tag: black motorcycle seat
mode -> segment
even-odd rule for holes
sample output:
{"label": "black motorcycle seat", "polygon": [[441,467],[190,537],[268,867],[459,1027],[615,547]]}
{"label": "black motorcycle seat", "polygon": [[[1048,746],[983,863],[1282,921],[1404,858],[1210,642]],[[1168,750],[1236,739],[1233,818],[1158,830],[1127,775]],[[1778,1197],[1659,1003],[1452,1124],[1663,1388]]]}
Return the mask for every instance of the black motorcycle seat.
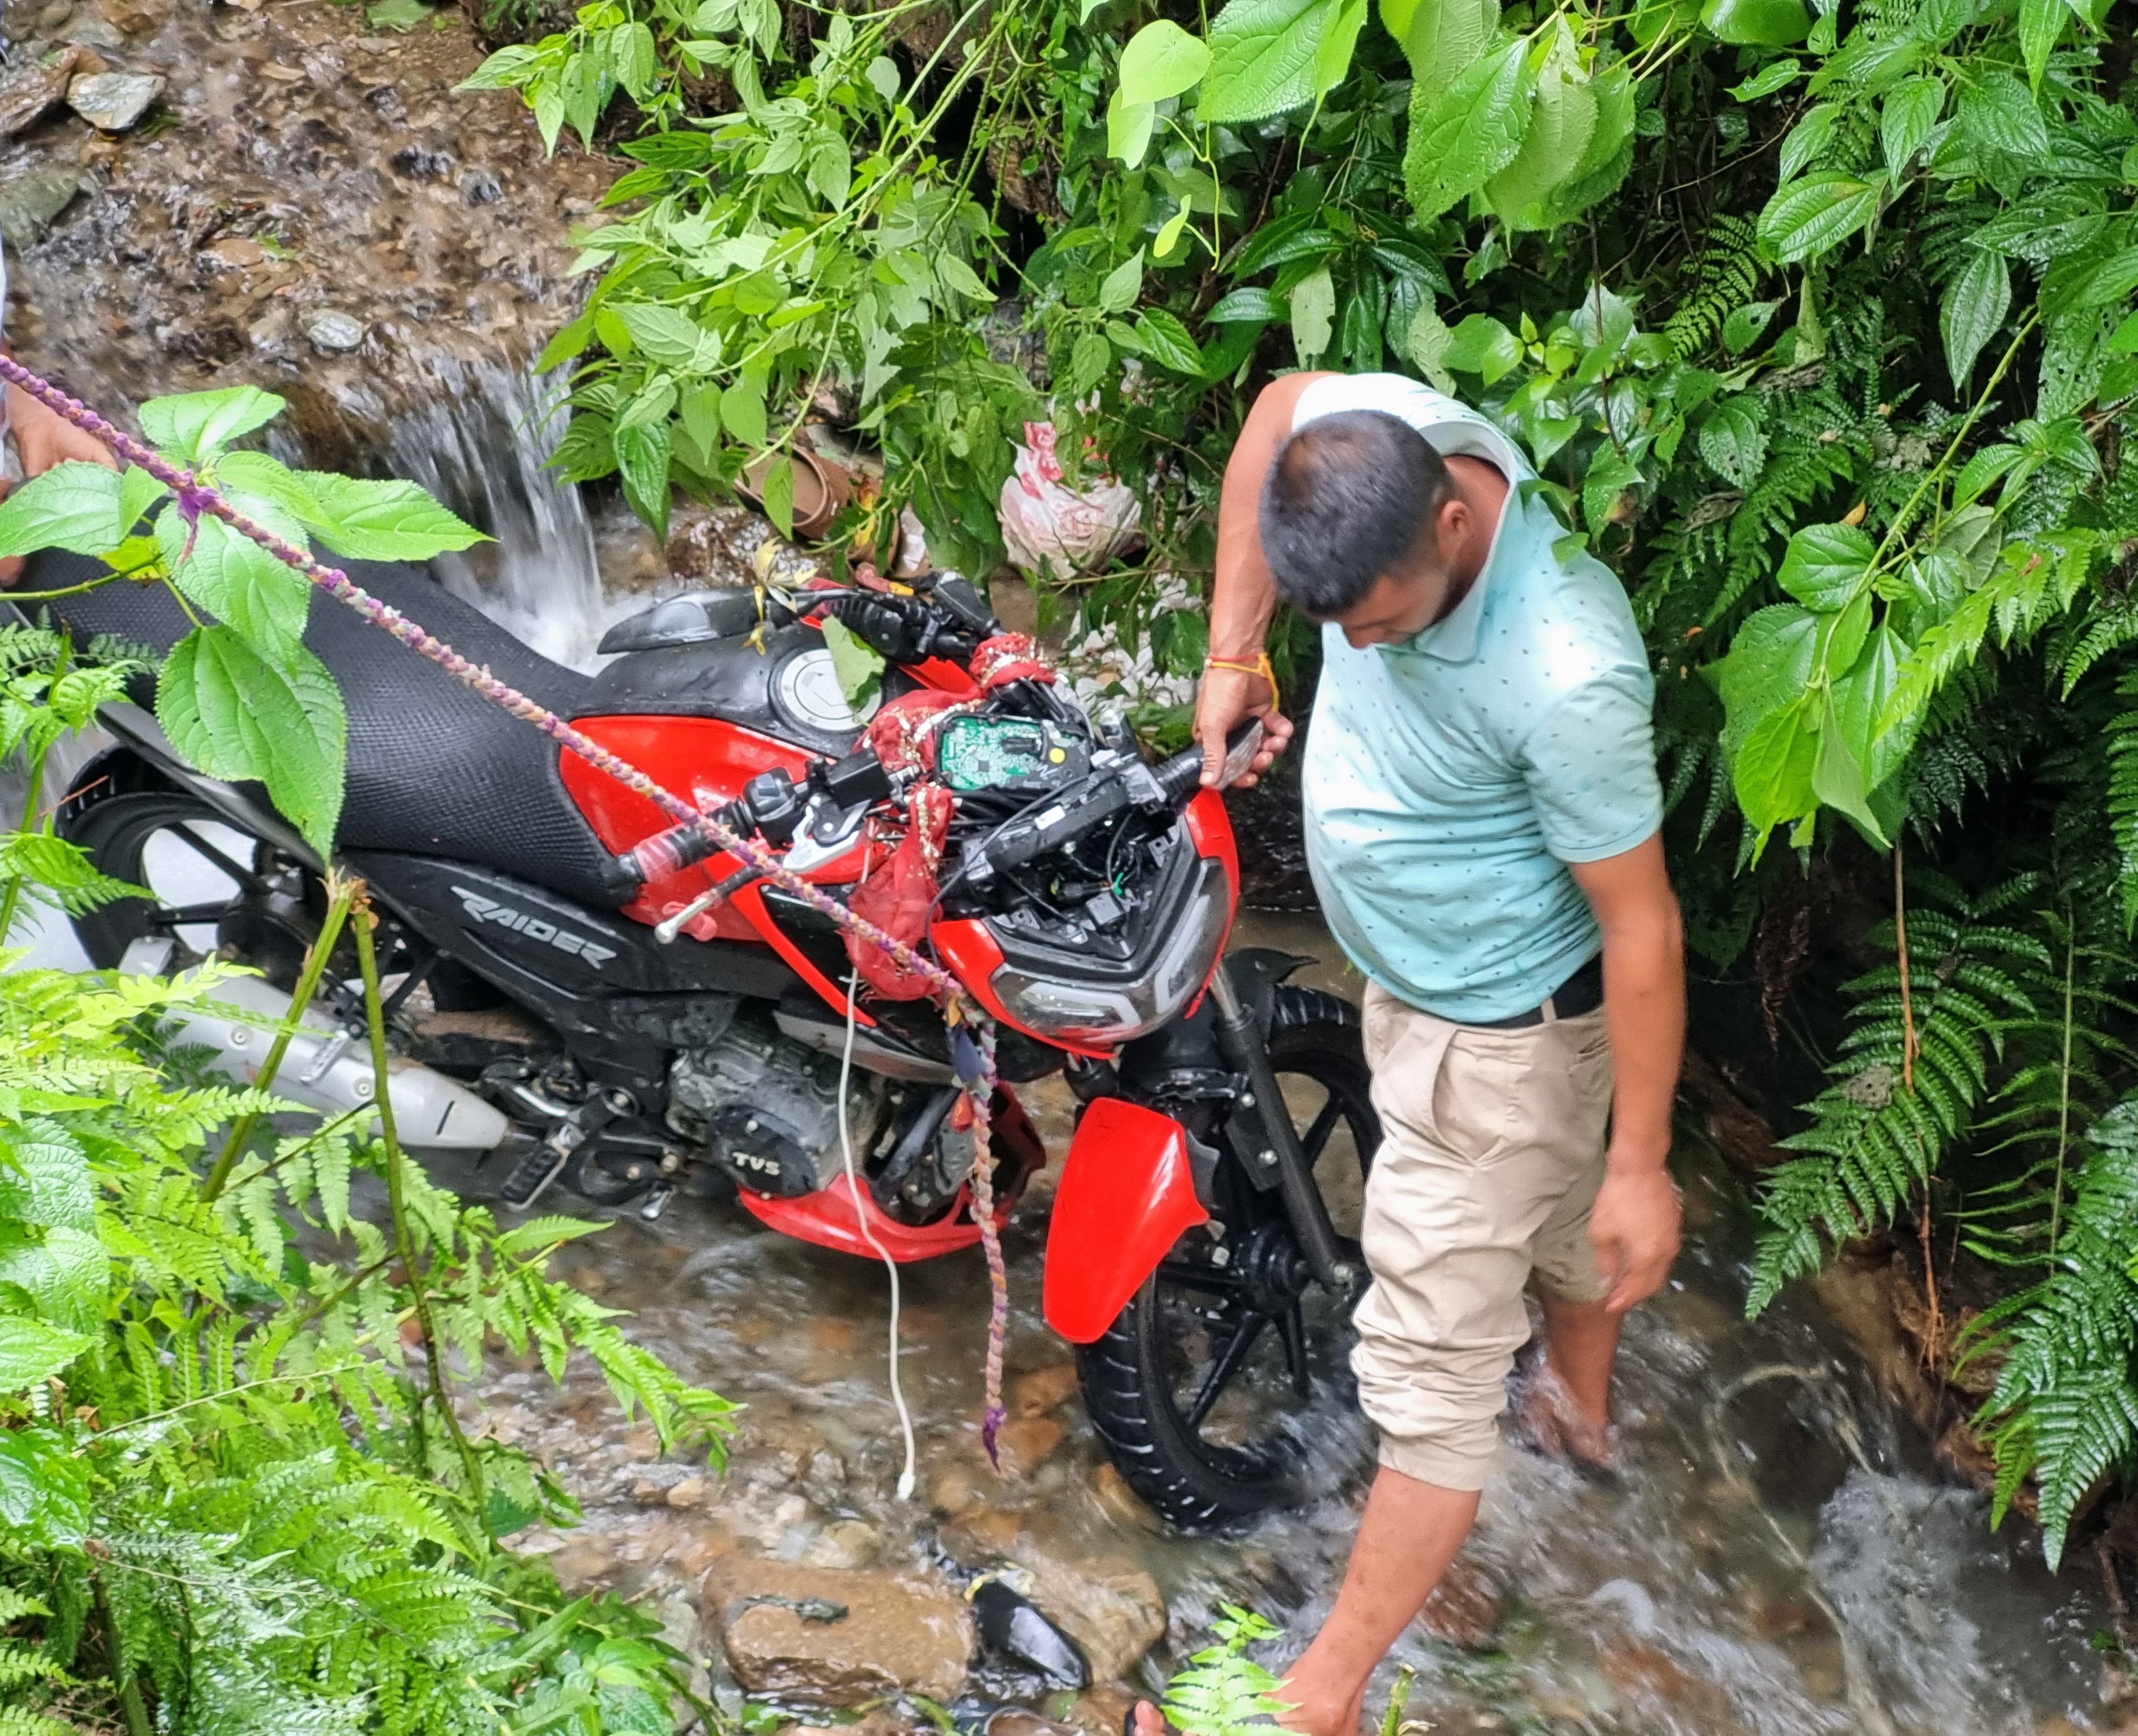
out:
{"label": "black motorcycle seat", "polygon": [[[442,857],[498,868],[592,907],[615,908],[632,892],[570,798],[559,774],[559,747],[534,726],[506,712],[332,598],[313,595],[305,641],[339,682],[349,720],[344,803],[337,841],[342,848]],[[350,560],[343,565],[354,582],[538,703],[567,718],[578,712],[588,677],[544,658],[415,566]],[[35,619],[46,612],[81,641],[105,633],[160,653],[175,645],[192,625],[164,586],[118,581],[72,597],[21,605]],[[32,557],[17,589],[29,593],[81,584],[103,569],[90,558],[52,550]],[[152,703],[152,688],[135,697]]]}

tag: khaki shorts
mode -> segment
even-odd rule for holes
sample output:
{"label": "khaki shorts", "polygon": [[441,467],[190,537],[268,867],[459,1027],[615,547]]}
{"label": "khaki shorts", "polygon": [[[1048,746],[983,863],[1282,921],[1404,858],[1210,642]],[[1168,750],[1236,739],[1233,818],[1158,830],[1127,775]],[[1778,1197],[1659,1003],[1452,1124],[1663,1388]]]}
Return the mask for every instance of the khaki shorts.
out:
{"label": "khaki shorts", "polygon": [[1481,1489],[1496,1444],[1508,1372],[1530,1328],[1522,1293],[1531,1278],[1554,1298],[1595,1302],[1607,1293],[1586,1230],[1602,1176],[1613,1073],[1603,1010],[1509,1031],[1460,1025],[1417,1010],[1374,985],[1368,987],[1364,1015],[1365,1048],[1384,1134],[1366,1190],[1361,1241],[1374,1281],[1356,1312],[1359,1341],[1352,1357],[1364,1410],[1380,1430],[1379,1462],[1408,1476],[1452,1489]]}

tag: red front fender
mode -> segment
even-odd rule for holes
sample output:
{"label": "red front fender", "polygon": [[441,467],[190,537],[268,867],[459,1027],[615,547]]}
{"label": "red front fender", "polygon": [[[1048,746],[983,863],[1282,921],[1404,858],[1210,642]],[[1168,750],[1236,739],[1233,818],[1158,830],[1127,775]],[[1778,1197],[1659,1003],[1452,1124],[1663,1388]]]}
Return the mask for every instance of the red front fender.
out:
{"label": "red front fender", "polygon": [[1057,1191],[1051,1221],[1044,1283],[1044,1314],[1050,1327],[1073,1342],[1088,1343],[1100,1337],[1182,1234],[1209,1216],[1196,1197],[1185,1131],[1178,1121],[1113,1098],[1091,1103],[1078,1127]]}

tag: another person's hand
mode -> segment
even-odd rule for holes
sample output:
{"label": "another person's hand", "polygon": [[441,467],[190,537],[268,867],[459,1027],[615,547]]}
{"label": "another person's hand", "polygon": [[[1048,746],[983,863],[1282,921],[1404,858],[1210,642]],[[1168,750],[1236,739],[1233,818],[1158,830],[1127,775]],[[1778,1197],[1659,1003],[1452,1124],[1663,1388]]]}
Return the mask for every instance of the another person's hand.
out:
{"label": "another person's hand", "polygon": [[1661,1164],[1620,1166],[1614,1163],[1608,1170],[1592,1208],[1589,1233],[1601,1273],[1611,1285],[1605,1303],[1613,1313],[1623,1313],[1655,1292],[1662,1284],[1679,1249],[1682,1210],[1677,1188]]}
{"label": "another person's hand", "polygon": [[[100,441],[70,423],[22,389],[9,384],[5,389],[7,419],[26,478],[34,478],[66,461],[98,462],[110,468],[118,468],[115,457]],[[21,575],[23,556],[0,557],[0,588],[12,587]],[[0,479],[0,498],[5,498],[8,484]]]}
{"label": "another person's hand", "polygon": [[1198,692],[1193,732],[1205,755],[1201,781],[1205,787],[1218,787],[1227,753],[1227,736],[1242,722],[1258,717],[1265,726],[1262,743],[1247,774],[1239,778],[1237,787],[1251,787],[1286,748],[1294,731],[1292,722],[1275,710],[1277,696],[1272,682],[1259,672],[1223,667],[1206,668]]}
{"label": "another person's hand", "polygon": [[34,478],[65,461],[93,462],[116,469],[116,460],[101,442],[70,423],[23,389],[11,384],[7,387],[8,417],[26,478]]}

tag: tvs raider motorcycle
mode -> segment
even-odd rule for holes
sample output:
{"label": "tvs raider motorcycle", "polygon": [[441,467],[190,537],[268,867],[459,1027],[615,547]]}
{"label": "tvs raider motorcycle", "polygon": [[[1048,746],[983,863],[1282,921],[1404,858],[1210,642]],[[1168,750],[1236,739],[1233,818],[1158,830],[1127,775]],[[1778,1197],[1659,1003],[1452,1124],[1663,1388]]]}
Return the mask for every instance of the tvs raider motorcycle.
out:
{"label": "tvs raider motorcycle", "polygon": [[[1197,752],[1148,764],[1126,727],[1096,725],[969,584],[949,578],[920,593],[714,591],[670,598],[612,629],[599,648],[615,658],[591,678],[547,662],[417,570],[352,562],[355,580],[657,780],[774,848],[813,886],[914,934],[998,1022],[994,1182],[1004,1212],[1047,1157],[1013,1088],[1062,1072],[1080,1108],[1048,1225],[1045,1316],[1076,1344],[1087,1411],[1125,1480],[1169,1521],[1198,1526],[1298,1498],[1311,1457],[1302,1426],[1316,1391],[1341,1386],[1346,1322],[1363,1274],[1351,1224],[1378,1135],[1354,1008],[1285,980],[1302,961],[1260,950],[1222,956],[1237,900],[1237,856],[1222,798],[1199,788]],[[339,679],[349,714],[342,856],[373,889],[399,1059],[390,1088],[411,1143],[517,1151],[501,1197],[524,1208],[554,1186],[653,1219],[678,1190],[730,1195],[770,1228],[828,1249],[915,1261],[979,1240],[968,1181],[976,1157],[940,1008],[815,907],[717,853],[704,839],[330,601],[314,607],[305,638]],[[259,966],[231,995],[281,1017],[326,905],[323,867],[256,789],[206,778],[174,752],[138,692],[105,718],[118,743],[77,777],[58,824],[110,876],[175,891],[76,918],[80,939],[98,966],[168,971],[212,951]],[[311,1010],[276,1088],[325,1108],[364,1101],[360,1008],[333,987]],[[101,633],[161,651],[190,625],[163,589],[114,583],[48,606],[81,643]],[[870,717],[849,707],[825,635],[833,619],[886,659]],[[261,1033],[203,1015],[183,1033],[248,1078]],[[46,554],[25,583],[54,590],[96,575],[93,562]]]}

